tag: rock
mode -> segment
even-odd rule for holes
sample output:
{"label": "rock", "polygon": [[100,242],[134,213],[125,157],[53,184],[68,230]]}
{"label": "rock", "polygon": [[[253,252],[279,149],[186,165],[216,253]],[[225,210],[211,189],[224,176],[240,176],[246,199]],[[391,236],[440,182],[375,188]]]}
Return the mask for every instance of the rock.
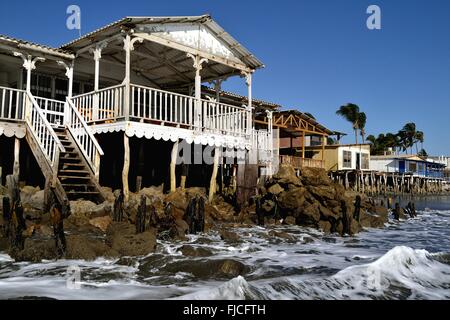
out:
{"label": "rock", "polygon": [[267,192],[272,194],[274,195],[278,195],[285,190],[283,189],[278,183],[273,185],[267,189]]}
{"label": "rock", "polygon": [[336,192],[333,186],[324,186],[320,185],[322,186],[307,186],[308,191],[317,199],[323,203],[326,201],[330,200],[334,200],[336,195]]}
{"label": "rock", "polygon": [[110,254],[110,248],[102,241],[98,239],[84,235],[70,235],[66,237],[67,241],[67,249],[65,257],[67,259],[73,259],[94,260],[98,257],[102,256],[105,257],[115,256]]}
{"label": "rock", "polygon": [[299,188],[291,189],[287,191],[282,192],[279,196],[278,199],[278,203],[281,209],[287,214],[299,208],[303,207],[305,201],[304,192],[305,194],[305,189],[301,187]]}
{"label": "rock", "polygon": [[287,240],[290,242],[296,242],[296,238],[292,235],[288,233],[280,231],[271,230],[270,232],[269,230],[268,236],[273,237],[275,237]]}
{"label": "rock", "polygon": [[154,252],[156,245],[156,230],[152,229],[140,234],[135,234],[135,226],[126,222],[113,222],[108,227],[106,235],[106,243],[121,256],[142,256]]}
{"label": "rock", "polygon": [[23,207],[24,206],[28,205],[31,197],[39,191],[40,191],[40,188],[38,187],[26,186],[21,189],[20,195],[22,203]]}
{"label": "rock", "polygon": [[301,169],[300,175],[300,179],[304,186],[330,186],[332,183],[331,179],[328,177],[327,173],[324,169],[318,168],[313,168],[305,167]]}
{"label": "rock", "polygon": [[24,250],[20,251],[13,250],[9,252],[10,256],[18,262],[23,261],[36,262],[40,262],[43,260],[53,260],[57,258],[57,254],[55,245],[55,241],[52,239],[40,239],[26,238],[24,242]]}
{"label": "rock", "polygon": [[93,209],[97,207],[98,206],[94,203],[90,201],[84,200],[78,200],[76,201],[70,201],[71,212],[71,216],[78,217],[90,217],[93,210]]}
{"label": "rock", "polygon": [[47,225],[36,225],[34,230],[36,235],[38,235],[42,237],[53,237],[54,233],[53,232],[53,228]]}
{"label": "rock", "polygon": [[324,206],[319,204],[319,210],[323,219],[321,220],[329,220],[330,218],[335,219],[339,218],[340,217],[333,212],[333,211]]}
{"label": "rock", "polygon": [[94,218],[98,217],[102,217],[111,215],[113,209],[111,204],[106,201],[102,203],[93,207],[90,213],[90,217]]}
{"label": "rock", "polygon": [[106,201],[110,203],[114,203],[115,199],[114,193],[113,192],[111,188],[107,187],[101,187],[101,190],[105,198],[105,202]]}
{"label": "rock", "polygon": [[294,225],[296,224],[296,220],[295,217],[291,216],[287,216],[284,220],[284,223],[288,225]]}
{"label": "rock", "polygon": [[273,180],[274,180],[279,184],[285,186],[292,184],[297,186],[301,186],[301,184],[300,180],[297,176],[294,168],[290,165],[285,164],[281,164],[277,173],[273,176]]}
{"label": "rock", "polygon": [[190,245],[183,245],[179,250],[184,256],[195,257],[205,257],[212,256],[213,254],[210,250],[202,247],[194,247]]}
{"label": "rock", "polygon": [[170,203],[175,207],[182,210],[184,212],[186,209],[188,205],[188,200],[186,194],[186,192],[181,190],[182,189],[177,189],[176,191],[166,196],[165,201],[167,203],[171,202]]}
{"label": "rock", "polygon": [[241,275],[242,277],[249,272],[250,268],[238,261],[230,259],[199,260],[189,259],[191,260],[183,260],[165,264],[167,265],[161,269],[165,272],[173,274],[174,273],[183,272],[192,274],[197,279],[209,279],[213,278],[224,279],[231,279]]}
{"label": "rock", "polygon": [[331,226],[332,227],[330,222],[326,221],[319,221],[319,227],[324,233],[329,234],[331,230]]}
{"label": "rock", "polygon": [[109,216],[106,216],[94,218],[90,220],[89,221],[90,224],[98,228],[104,232],[106,232],[106,231],[108,227],[112,222],[112,218],[108,215]]}
{"label": "rock", "polygon": [[297,210],[295,215],[296,217],[296,222],[298,225],[315,226],[320,220],[320,216],[319,205],[321,204],[315,203],[313,204],[309,204],[302,209]]}
{"label": "rock", "polygon": [[383,216],[375,214],[368,213],[361,211],[360,218],[360,223],[362,227],[371,228],[383,228],[388,219],[387,220],[387,215]]}
{"label": "rock", "polygon": [[220,235],[221,239],[227,242],[231,242],[232,243],[241,241],[240,240],[240,238],[238,234],[224,229],[220,230]]}
{"label": "rock", "polygon": [[39,190],[41,191],[38,191],[31,196],[28,201],[27,206],[29,206],[32,208],[43,211],[42,210],[44,209],[44,190]]}

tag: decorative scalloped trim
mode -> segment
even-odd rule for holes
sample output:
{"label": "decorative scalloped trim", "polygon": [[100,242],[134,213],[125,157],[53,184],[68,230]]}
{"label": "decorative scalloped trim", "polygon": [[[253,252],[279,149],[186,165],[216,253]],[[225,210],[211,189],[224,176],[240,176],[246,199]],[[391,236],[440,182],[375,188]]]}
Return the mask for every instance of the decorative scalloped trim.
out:
{"label": "decorative scalloped trim", "polygon": [[185,141],[190,144],[192,143],[212,146],[213,147],[224,147],[251,150],[251,143],[244,138],[240,137],[229,136],[207,133],[198,134],[197,132],[191,130],[171,127],[167,127],[148,124],[143,124],[130,122],[130,123],[111,124],[95,126],[91,127],[92,131],[96,134],[117,132],[124,131],[128,137],[133,137],[159,140],[175,142],[180,139]]}
{"label": "decorative scalloped trim", "polygon": [[19,127],[15,125],[9,125],[5,123],[0,123],[0,136],[3,135],[5,135],[7,137],[15,137],[21,139],[25,137],[26,133],[26,128],[24,127]]}

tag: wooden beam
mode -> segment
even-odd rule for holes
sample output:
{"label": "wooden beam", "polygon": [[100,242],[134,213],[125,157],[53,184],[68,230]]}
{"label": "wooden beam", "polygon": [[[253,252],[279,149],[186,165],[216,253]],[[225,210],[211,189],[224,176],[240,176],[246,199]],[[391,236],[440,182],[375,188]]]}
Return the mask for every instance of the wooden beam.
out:
{"label": "wooden beam", "polygon": [[170,173],[170,192],[172,193],[176,191],[176,161],[178,153],[178,139],[173,145],[171,154]]}
{"label": "wooden beam", "polygon": [[130,154],[129,141],[129,137],[124,132],[124,162],[122,174],[122,181],[124,197],[124,201],[128,203],[129,195],[129,189],[128,178],[130,162]]}
{"label": "wooden beam", "polygon": [[212,61],[218,62],[227,66],[247,72],[252,72],[253,70],[242,64],[214,55],[206,53],[201,51],[175,42],[170,40],[163,39],[157,36],[151,34],[143,33],[135,33],[134,36],[139,37],[152,42],[158,43],[162,45],[166,46],[195,55],[205,58]]}
{"label": "wooden beam", "polygon": [[210,203],[214,200],[213,199],[216,192],[217,186],[217,182],[216,184],[218,169],[219,157],[220,151],[218,147],[216,147],[214,152],[214,156],[213,169],[210,182],[209,195],[208,200]]}

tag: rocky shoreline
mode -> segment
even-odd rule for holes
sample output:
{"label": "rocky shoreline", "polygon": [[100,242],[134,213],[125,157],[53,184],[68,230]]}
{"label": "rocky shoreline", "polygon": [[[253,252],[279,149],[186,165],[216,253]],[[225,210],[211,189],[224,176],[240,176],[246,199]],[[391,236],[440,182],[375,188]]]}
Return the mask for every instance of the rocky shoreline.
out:
{"label": "rocky shoreline", "polygon": [[[192,232],[189,219],[189,207],[192,199],[206,198],[206,190],[201,188],[180,189],[170,194],[163,194],[163,187],[153,187],[142,189],[138,194],[131,194],[128,203],[124,204],[122,221],[113,221],[115,202],[121,191],[104,188],[107,201],[98,205],[91,202],[82,200],[70,202],[71,213],[64,221],[64,231],[66,242],[66,252],[61,256],[56,249],[54,232],[50,214],[44,212],[44,190],[27,186],[20,190],[26,227],[23,232],[23,249],[12,248],[11,241],[5,235],[5,226],[4,219],[0,218],[2,233],[0,240],[0,251],[6,252],[17,261],[31,261],[52,260],[60,258],[92,260],[98,257],[115,258],[130,256],[145,256],[155,251],[158,239],[177,242],[186,240],[186,235]],[[259,187],[258,195],[254,197],[239,211],[220,196],[216,196],[211,203],[204,201],[203,214],[203,232],[218,232],[223,240],[231,244],[239,241],[239,235],[233,231],[233,227],[252,227],[258,224],[270,227],[283,224],[288,225],[300,225],[319,229],[326,233],[336,233],[340,235],[354,235],[368,227],[381,229],[388,220],[388,209],[369,197],[346,191],[342,186],[331,181],[324,170],[304,168],[298,178],[293,167],[283,165],[275,176]],[[155,212],[154,223],[138,234],[136,224],[139,219],[139,212],[142,208],[141,199],[145,200],[145,211]],[[181,253],[190,256],[207,256],[208,252],[198,252],[187,246],[183,246]],[[269,236],[289,241],[289,235],[272,229]],[[240,268],[225,263],[219,268]],[[6,194],[6,190],[2,189],[0,195]]]}

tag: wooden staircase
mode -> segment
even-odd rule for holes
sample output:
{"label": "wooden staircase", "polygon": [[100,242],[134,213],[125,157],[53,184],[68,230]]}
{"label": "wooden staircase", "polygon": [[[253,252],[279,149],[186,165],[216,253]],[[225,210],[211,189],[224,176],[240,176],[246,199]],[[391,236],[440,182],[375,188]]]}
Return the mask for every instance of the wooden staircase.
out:
{"label": "wooden staircase", "polygon": [[83,199],[92,201],[96,203],[100,203],[104,201],[100,186],[97,181],[93,173],[89,167],[77,145],[66,128],[59,127],[54,129],[55,132],[65,149],[65,152],[60,152],[57,176],[69,200]]}

